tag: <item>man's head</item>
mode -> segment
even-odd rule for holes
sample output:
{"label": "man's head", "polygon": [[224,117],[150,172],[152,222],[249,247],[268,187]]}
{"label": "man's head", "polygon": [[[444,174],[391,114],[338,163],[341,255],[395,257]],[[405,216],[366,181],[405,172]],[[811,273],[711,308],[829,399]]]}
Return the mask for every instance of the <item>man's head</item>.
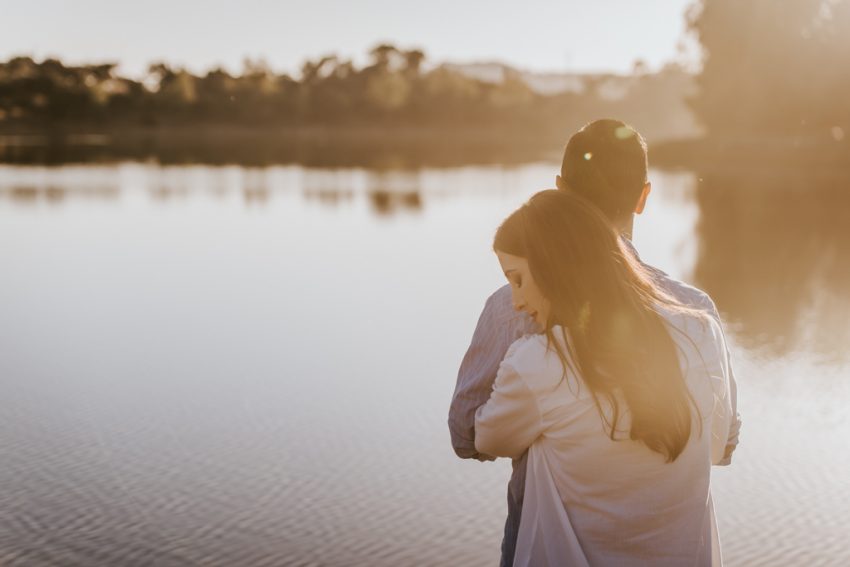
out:
{"label": "man's head", "polygon": [[588,124],[571,137],[565,149],[560,174],[556,179],[558,188],[573,191],[593,203],[616,225],[629,232],[633,214],[642,212],[651,187],[647,179],[647,153],[646,142],[638,132],[621,121],[610,119],[601,119]]}

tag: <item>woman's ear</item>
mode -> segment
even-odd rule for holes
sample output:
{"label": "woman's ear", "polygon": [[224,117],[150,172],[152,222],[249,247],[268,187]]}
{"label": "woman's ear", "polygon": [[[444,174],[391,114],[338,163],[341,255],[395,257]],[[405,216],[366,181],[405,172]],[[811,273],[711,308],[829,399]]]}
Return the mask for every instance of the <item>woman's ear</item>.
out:
{"label": "woman's ear", "polygon": [[641,194],[635,206],[634,213],[639,214],[643,212],[649,195],[651,191],[651,182],[647,182],[644,186]]}

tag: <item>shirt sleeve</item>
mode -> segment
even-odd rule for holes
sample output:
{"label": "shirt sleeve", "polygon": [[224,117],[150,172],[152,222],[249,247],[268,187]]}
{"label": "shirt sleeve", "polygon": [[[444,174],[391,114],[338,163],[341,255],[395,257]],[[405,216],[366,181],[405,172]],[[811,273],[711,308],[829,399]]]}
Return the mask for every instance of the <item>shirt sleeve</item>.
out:
{"label": "shirt sleeve", "polygon": [[712,426],[712,447],[711,452],[713,465],[724,465],[729,464],[728,442],[731,431],[735,429],[737,419],[733,397],[733,381],[729,361],[728,350],[725,343],[725,337],[719,322],[712,319],[711,323],[717,347],[717,354],[720,364],[717,373],[712,373],[711,379],[714,396],[714,405],[711,418]]}
{"label": "shirt sleeve", "polygon": [[510,363],[506,361],[500,366],[490,398],[475,414],[475,445],[478,452],[490,455],[517,458],[521,456],[543,432],[543,421],[536,397]]}
{"label": "shirt sleeve", "polygon": [[731,422],[725,449],[724,458],[716,464],[722,466],[727,466],[731,464],[732,454],[737,447],[739,442],[739,435],[742,421],[737,410],[737,385],[731,363],[731,357],[727,347],[726,352],[728,373],[730,394],[731,412]]}
{"label": "shirt sleeve", "polygon": [[505,286],[490,296],[486,302],[473,335],[471,343],[463,359],[458,373],[456,386],[449,410],[448,422],[453,449],[460,458],[474,458],[482,461],[493,460],[493,456],[479,453],[475,445],[475,413],[478,408],[486,403],[490,396],[499,367],[511,344],[525,333],[532,331],[530,319],[513,311],[511,303],[509,286]]}
{"label": "shirt sleeve", "polygon": [[709,298],[706,309],[716,322],[723,351],[722,355],[725,362],[724,366],[728,380],[729,402],[731,406],[730,415],[731,416],[723,458],[714,464],[720,466],[727,466],[731,464],[732,455],[738,444],[741,425],[741,420],[740,415],[737,410],[737,385],[731,361],[731,357],[720,317],[715,305]]}

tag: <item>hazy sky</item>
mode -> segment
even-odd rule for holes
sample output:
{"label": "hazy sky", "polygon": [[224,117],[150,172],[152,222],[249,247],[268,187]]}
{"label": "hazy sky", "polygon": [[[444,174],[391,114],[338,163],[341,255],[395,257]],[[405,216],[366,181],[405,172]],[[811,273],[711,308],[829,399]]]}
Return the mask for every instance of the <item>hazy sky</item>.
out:
{"label": "hazy sky", "polygon": [[199,71],[221,64],[233,71],[240,71],[244,57],[263,58],[277,71],[296,73],[304,59],[334,53],[363,62],[368,48],[386,40],[404,48],[422,47],[431,62],[502,61],[518,67],[541,71],[629,70],[636,58],[644,59],[653,69],[676,56],[676,46],[684,31],[683,12],[692,0],[528,0],[524,2],[495,0],[351,0],[211,0],[191,2],[184,0],[0,0],[0,60],[18,54],[57,56],[72,63],[118,61],[123,71],[137,76],[152,60],[163,60]]}

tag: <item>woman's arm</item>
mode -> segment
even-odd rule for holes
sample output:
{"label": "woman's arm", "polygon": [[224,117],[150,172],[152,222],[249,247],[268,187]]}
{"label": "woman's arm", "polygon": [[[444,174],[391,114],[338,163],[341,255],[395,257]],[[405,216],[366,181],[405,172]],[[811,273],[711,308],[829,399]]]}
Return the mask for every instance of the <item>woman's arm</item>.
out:
{"label": "woman's arm", "polygon": [[475,448],[481,453],[497,456],[519,458],[543,432],[542,417],[534,394],[507,359],[500,366],[489,400],[475,412]]}

